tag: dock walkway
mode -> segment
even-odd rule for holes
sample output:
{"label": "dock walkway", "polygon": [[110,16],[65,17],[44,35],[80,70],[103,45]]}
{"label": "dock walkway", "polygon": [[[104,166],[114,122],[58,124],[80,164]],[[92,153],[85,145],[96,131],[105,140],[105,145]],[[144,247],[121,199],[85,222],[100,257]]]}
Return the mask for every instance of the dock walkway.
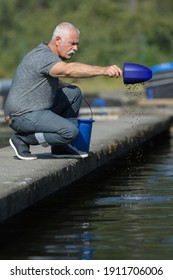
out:
{"label": "dock walkway", "polygon": [[89,157],[84,159],[56,159],[51,157],[50,151],[50,147],[46,148],[39,146],[33,146],[31,150],[38,156],[38,159],[31,161],[19,160],[14,157],[14,152],[10,146],[0,149],[0,222],[6,219],[46,197],[80,178],[104,164],[108,163],[110,160],[115,159],[126,154],[134,148],[139,147],[145,142],[169,129],[171,125],[171,118],[168,116],[159,115],[147,116],[140,115],[131,117],[127,116],[121,116],[113,120],[99,120],[94,123]]}

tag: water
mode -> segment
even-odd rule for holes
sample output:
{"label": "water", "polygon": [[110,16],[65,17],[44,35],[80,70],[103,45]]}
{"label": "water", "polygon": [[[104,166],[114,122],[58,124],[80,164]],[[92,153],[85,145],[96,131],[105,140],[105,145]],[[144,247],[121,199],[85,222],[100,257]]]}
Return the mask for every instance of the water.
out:
{"label": "water", "polygon": [[0,259],[30,259],[34,260],[39,259],[61,259],[74,260],[82,259],[111,260],[109,259],[120,260],[126,259],[128,260],[173,259],[173,141],[172,137],[165,139],[159,138],[161,145],[151,143],[144,149],[139,149],[134,154],[130,153],[125,159],[113,161],[96,172],[79,181],[46,200],[41,202],[33,207],[10,219],[0,227]]}

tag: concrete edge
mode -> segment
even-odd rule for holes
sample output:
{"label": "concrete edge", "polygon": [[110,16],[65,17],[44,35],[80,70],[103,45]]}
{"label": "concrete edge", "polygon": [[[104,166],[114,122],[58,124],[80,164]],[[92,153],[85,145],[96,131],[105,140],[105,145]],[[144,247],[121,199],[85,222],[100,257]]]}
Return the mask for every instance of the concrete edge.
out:
{"label": "concrete edge", "polygon": [[154,137],[162,133],[170,128],[171,122],[170,118],[167,118],[165,121],[160,123],[156,122],[151,123],[150,126],[143,124],[142,130],[139,125],[132,131],[127,135],[129,136],[122,135],[122,137],[118,137],[118,142],[115,138],[100,147],[93,145],[92,151],[90,152],[89,157],[82,160],[73,160],[67,161],[62,163],[61,168],[55,169],[41,176],[35,176],[32,181],[25,182],[10,192],[5,196],[0,198],[0,222],[6,219],[39,201],[56,192],[63,187],[68,185],[81,178],[85,175],[93,171],[103,165],[116,158],[124,156],[131,150],[135,148],[139,148],[143,144]]}

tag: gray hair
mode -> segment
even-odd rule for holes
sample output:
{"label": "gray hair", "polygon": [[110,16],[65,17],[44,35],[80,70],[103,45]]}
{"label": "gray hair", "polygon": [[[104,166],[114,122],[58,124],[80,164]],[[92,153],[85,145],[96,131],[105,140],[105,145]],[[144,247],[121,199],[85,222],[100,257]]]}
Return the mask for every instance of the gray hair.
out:
{"label": "gray hair", "polygon": [[61,36],[63,40],[64,39],[67,38],[69,34],[70,29],[75,29],[78,33],[80,36],[80,32],[79,29],[72,24],[68,22],[63,22],[59,24],[58,24],[53,32],[52,39],[50,40],[54,40],[57,36]]}

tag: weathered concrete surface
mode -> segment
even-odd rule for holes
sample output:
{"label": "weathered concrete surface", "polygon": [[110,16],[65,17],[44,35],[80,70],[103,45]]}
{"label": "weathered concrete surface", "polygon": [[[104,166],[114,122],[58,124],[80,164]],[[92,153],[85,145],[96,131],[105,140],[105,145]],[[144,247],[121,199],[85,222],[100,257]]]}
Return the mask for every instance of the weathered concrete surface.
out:
{"label": "weathered concrete surface", "polygon": [[39,156],[37,160],[29,161],[19,160],[14,157],[14,152],[11,147],[0,149],[0,222],[37,202],[49,195],[57,191],[61,188],[71,183],[97,168],[113,159],[117,158],[124,155],[134,148],[139,146],[153,137],[169,129],[171,125],[171,118],[167,116],[141,116],[125,117],[121,117],[116,120],[108,120],[96,121],[93,126],[90,154],[88,158],[82,159],[56,159],[51,157],[50,148],[44,148],[40,146],[33,146],[31,151]]}

